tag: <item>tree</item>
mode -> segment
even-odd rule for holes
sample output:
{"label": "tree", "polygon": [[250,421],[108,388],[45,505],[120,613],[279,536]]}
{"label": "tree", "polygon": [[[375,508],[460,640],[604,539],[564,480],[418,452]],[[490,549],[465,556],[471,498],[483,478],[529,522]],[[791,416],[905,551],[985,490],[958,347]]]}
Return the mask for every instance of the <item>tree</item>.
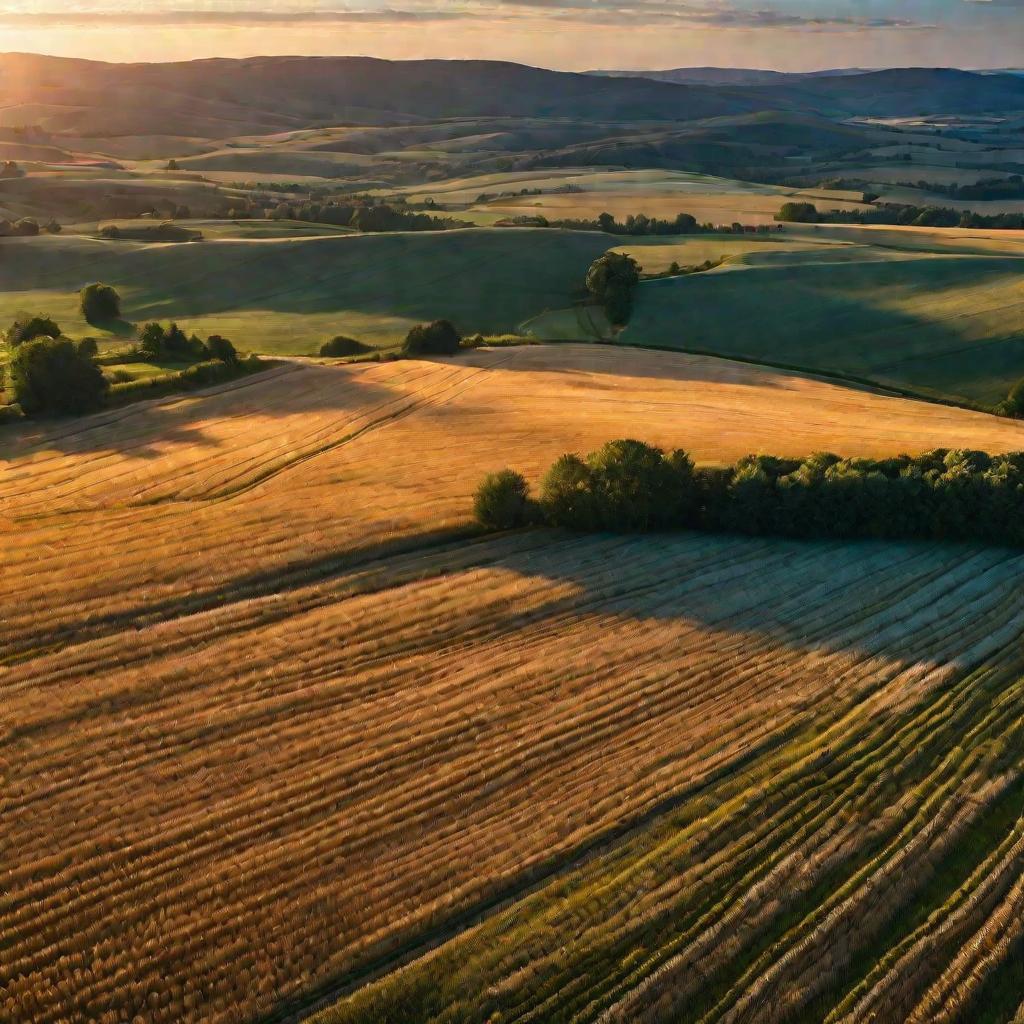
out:
{"label": "tree", "polygon": [[168,160],[166,167],[167,171],[179,171],[179,165],[176,159],[172,158],[173,159]]}
{"label": "tree", "polygon": [[362,354],[370,350],[368,346],[357,340],[343,336],[336,336],[323,344],[319,351],[320,356],[335,358]]}
{"label": "tree", "polygon": [[408,355],[448,355],[458,353],[462,337],[449,320],[439,320],[428,324],[414,326],[408,334],[402,350]]}
{"label": "tree", "polygon": [[588,457],[587,463],[591,472],[591,486],[600,525],[609,530],[644,530],[683,525],[693,503],[692,463],[685,452],[674,452],[668,460],[659,449],[636,440],[616,440],[608,443]]}
{"label": "tree", "polygon": [[487,529],[506,530],[526,525],[530,517],[529,485],[522,475],[509,469],[487,475],[477,489],[474,501],[474,515],[478,523]]}
{"label": "tree", "polygon": [[83,288],[81,292],[81,308],[83,316],[88,322],[93,324],[118,319],[121,314],[121,302],[120,297],[114,288],[104,284],[94,283]]}
{"label": "tree", "polygon": [[632,309],[633,291],[639,282],[641,268],[635,259],[627,254],[608,252],[593,263],[588,271],[586,281],[587,288],[603,306],[610,322],[616,325],[627,324]]}
{"label": "tree", "polygon": [[818,223],[820,219],[816,206],[812,203],[800,202],[788,202],[783,205],[775,216],[775,220],[780,222],[801,223]]}
{"label": "tree", "polygon": [[139,347],[146,357],[150,359],[160,359],[164,354],[164,345],[165,333],[163,328],[159,323],[153,322],[145,325],[141,331]]}
{"label": "tree", "polygon": [[95,338],[88,337],[77,340],[76,346],[78,353],[86,358],[93,359],[98,355],[98,344]]}
{"label": "tree", "polygon": [[8,345],[13,348],[41,337],[56,338],[61,336],[61,328],[50,318],[39,315],[19,317],[6,332],[5,339]]}
{"label": "tree", "polygon": [[63,338],[52,339],[43,337],[19,346],[12,357],[8,372],[8,386],[13,399],[25,413],[79,414],[95,410],[103,405],[109,386],[102,372],[92,359],[80,353],[75,343]]}
{"label": "tree", "polygon": [[593,492],[593,475],[590,467],[575,455],[568,454],[560,457],[552,466],[543,479],[540,502],[545,518],[551,525],[579,530],[592,530],[598,527],[599,519]]}
{"label": "tree", "polygon": [[997,410],[1001,414],[1017,418],[1024,416],[1024,379],[1020,379],[1011,389],[1007,398],[1000,405]]}
{"label": "tree", "polygon": [[210,358],[226,363],[233,364],[238,361],[237,351],[234,346],[229,340],[217,335],[212,335],[207,340],[205,346],[208,354]]}

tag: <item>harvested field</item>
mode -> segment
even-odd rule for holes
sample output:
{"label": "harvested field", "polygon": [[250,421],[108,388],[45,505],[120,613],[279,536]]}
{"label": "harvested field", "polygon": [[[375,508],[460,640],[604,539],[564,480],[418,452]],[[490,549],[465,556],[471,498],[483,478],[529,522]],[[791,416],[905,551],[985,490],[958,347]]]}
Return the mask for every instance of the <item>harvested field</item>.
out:
{"label": "harvested field", "polygon": [[[9,601],[0,644],[30,648],[135,612],[141,590],[149,603],[204,600],[229,584],[386,544],[406,544],[414,535],[465,527],[471,493],[483,472],[511,464],[535,480],[563,451],[589,451],[609,439],[630,434],[666,448],[683,446],[701,461],[725,463],[753,450],[794,456],[828,448],[847,455],[874,455],[955,446],[1001,451],[1024,449],[1024,424],[963,410],[891,398],[751,366],[695,356],[602,346],[575,345],[476,352],[453,361],[384,363],[335,368],[293,364],[227,386],[206,397],[177,398],[102,414],[45,432],[7,431],[0,456],[9,460],[0,480],[0,514],[20,523],[6,538],[0,584]],[[51,597],[57,581],[67,600],[56,604]]]}
{"label": "harvested field", "polygon": [[[282,367],[202,395],[170,399],[3,437],[0,676],[0,1016],[30,1023],[257,1024],[385,972],[386,979],[336,1010],[340,1021],[429,1021],[456,1005],[468,1020],[657,1020],[663,1007],[695,1006],[709,1020],[777,1019],[771,1006],[822,1007],[859,1022],[857,1007],[947,1000],[968,1001],[983,982],[1002,996],[1019,923],[1010,912],[1022,874],[1013,823],[1020,810],[1022,556],[1001,550],[884,544],[807,544],[717,537],[573,538],[541,531],[479,539],[466,532],[469,495],[484,470],[512,464],[535,479],[556,455],[627,434],[720,462],[752,450],[878,454],[947,445],[1024,450],[1024,425],[701,357],[594,346],[479,350],[456,361]],[[438,957],[391,974],[404,955],[450,938]],[[708,978],[706,1006],[690,1001],[695,961]],[[945,909],[941,930],[924,931],[923,912]],[[807,979],[796,969],[790,950],[806,951]],[[912,893],[921,913],[900,914]]]}

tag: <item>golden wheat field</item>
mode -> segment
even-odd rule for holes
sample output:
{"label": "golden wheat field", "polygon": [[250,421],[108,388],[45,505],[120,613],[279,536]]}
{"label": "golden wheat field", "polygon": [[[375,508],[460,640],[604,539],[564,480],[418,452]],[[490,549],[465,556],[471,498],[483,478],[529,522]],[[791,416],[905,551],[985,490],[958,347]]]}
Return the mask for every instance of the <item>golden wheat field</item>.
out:
{"label": "golden wheat field", "polygon": [[572,345],[480,351],[449,361],[323,366],[291,363],[198,396],[168,399],[4,436],[0,480],[0,782],[0,1019],[35,1024],[249,1024],[293,1019],[339,998],[322,1019],[335,1022],[894,1021],[1010,1021],[1024,998],[1018,983],[1024,876],[1021,763],[1024,748],[1023,557],[1004,550],[930,545],[803,543],[708,536],[574,537],[540,530],[483,538],[469,527],[470,495],[483,472],[511,464],[535,480],[556,456],[626,435],[721,462],[751,451],[877,455],[947,446],[1024,450],[1024,425],[980,414],[838,387],[815,379],[683,354]]}

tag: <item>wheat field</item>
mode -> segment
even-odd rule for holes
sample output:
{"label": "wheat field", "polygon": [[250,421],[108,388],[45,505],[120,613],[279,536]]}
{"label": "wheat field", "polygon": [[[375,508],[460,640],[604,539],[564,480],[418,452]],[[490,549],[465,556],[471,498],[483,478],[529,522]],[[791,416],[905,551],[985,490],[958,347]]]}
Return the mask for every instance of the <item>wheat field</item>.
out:
{"label": "wheat field", "polygon": [[334,367],[291,363],[201,395],[152,402],[60,425],[8,432],[0,449],[0,595],[0,1019],[37,1024],[243,1024],[286,1019],[357,990],[325,1013],[330,1021],[904,1020],[953,1020],[983,1000],[1012,1020],[1021,887],[1022,556],[1002,550],[894,544],[809,544],[721,537],[578,538],[541,531],[483,538],[467,522],[471,491],[484,471],[511,464],[535,479],[556,456],[626,434],[718,462],[749,452],[874,454],[947,446],[1024,450],[1022,425],[712,359],[593,345],[478,351],[455,360]]}

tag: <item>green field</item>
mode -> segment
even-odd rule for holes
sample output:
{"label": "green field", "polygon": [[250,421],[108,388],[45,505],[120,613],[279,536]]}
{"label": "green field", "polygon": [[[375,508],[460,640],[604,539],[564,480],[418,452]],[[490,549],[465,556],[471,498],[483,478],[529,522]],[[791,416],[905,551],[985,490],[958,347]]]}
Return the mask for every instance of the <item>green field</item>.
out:
{"label": "green field", "polygon": [[628,343],[710,351],[722,355],[846,374],[946,397],[985,404],[997,402],[1024,373],[1024,262],[1019,258],[899,253],[892,258],[826,261],[803,252],[738,266],[734,263],[705,274],[642,283],[638,290],[635,314],[620,340]]}
{"label": "green field", "polygon": [[442,317],[451,318],[464,332],[505,333],[547,309],[566,307],[582,284],[588,265],[609,246],[608,237],[599,234],[540,231],[481,230],[429,233],[264,239],[212,239],[186,244],[146,244],[106,241],[71,235],[0,241],[0,258],[4,258],[4,291],[0,293],[0,323],[26,311],[49,313],[72,335],[99,334],[78,314],[77,290],[98,279],[116,287],[122,295],[124,317],[131,322],[177,319],[188,332],[225,335],[241,349],[275,354],[310,354],[328,337],[342,333],[384,348],[399,343],[413,324]]}

